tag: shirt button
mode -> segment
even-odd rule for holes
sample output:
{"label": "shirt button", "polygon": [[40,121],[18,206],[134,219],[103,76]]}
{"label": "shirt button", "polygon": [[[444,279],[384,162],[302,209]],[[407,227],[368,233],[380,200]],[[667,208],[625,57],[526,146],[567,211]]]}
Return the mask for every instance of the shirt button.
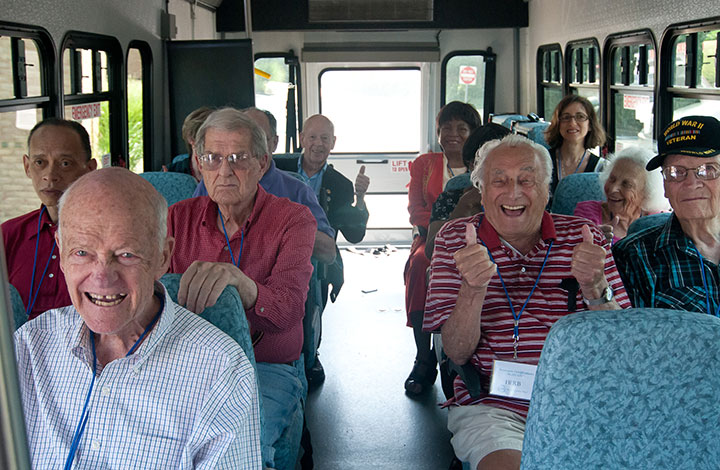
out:
{"label": "shirt button", "polygon": [[52,259],[56,259],[57,257],[57,255],[52,255]]}
{"label": "shirt button", "polygon": [[224,246],[226,247],[222,248],[226,251],[228,251],[229,250],[228,246]]}
{"label": "shirt button", "polygon": [[93,439],[91,443],[91,450],[96,451],[100,449],[101,444],[99,440],[95,439]]}
{"label": "shirt button", "polygon": [[102,396],[105,397],[109,396],[111,391],[110,387],[106,386],[105,385],[102,389]]}
{"label": "shirt button", "polygon": [[49,278],[53,278],[54,276],[53,272],[52,274],[51,272],[48,276]]}
{"label": "shirt button", "polygon": [[260,312],[264,312],[264,307],[261,307],[260,310]]}
{"label": "shirt button", "polygon": [[526,272],[526,268],[524,267],[522,267],[520,271],[522,272],[520,273],[524,273]]}

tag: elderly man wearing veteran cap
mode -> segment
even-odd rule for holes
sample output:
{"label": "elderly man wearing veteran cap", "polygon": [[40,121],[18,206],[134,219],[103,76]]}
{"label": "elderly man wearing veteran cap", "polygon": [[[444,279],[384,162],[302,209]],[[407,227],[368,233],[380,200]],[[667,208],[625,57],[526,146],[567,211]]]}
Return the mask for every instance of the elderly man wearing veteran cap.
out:
{"label": "elderly man wearing veteran cap", "polygon": [[720,308],[719,278],[720,242],[720,147],[720,122],[712,116],[689,116],[674,121],[666,127],[659,140],[659,154],[648,163],[646,169],[651,172],[661,166],[665,193],[675,213],[665,224],[649,228],[628,237],[613,247],[613,253],[627,291],[635,307],[654,307],[703,312],[717,315]]}

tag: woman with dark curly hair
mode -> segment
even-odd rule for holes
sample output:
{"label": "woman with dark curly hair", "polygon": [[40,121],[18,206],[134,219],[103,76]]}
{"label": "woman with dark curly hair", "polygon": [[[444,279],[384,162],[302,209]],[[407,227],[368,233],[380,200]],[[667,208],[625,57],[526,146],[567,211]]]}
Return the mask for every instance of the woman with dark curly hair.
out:
{"label": "woman with dark curly hair", "polygon": [[433,204],[450,178],[467,171],[462,158],[463,145],[472,131],[482,124],[479,114],[471,105],[456,101],[444,105],[436,119],[436,129],[438,141],[442,149],[442,153],[430,153],[419,156],[410,164],[409,211],[414,236],[409,258],[404,271],[407,325],[413,328],[417,351],[414,366],[404,385],[407,394],[416,395],[421,393],[434,383],[437,373],[435,356],[431,353],[430,342],[430,334],[422,331],[422,326],[426,289],[426,271],[430,263],[425,254],[425,244]]}
{"label": "woman with dark curly hair", "polygon": [[606,134],[599,121],[593,106],[586,98],[578,95],[567,95],[559,102],[553,113],[550,126],[545,132],[545,138],[550,148],[550,153],[553,163],[553,171],[550,188],[550,194],[551,198],[559,181],[569,174],[598,171],[602,169],[602,159],[588,150],[605,144]]}

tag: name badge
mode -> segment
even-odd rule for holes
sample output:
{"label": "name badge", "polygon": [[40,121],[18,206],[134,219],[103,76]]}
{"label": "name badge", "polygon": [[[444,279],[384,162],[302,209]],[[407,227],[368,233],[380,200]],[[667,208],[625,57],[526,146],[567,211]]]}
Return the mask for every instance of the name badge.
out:
{"label": "name badge", "polygon": [[536,365],[514,362],[498,360],[494,360],[489,394],[494,395],[525,400],[530,400],[537,367]]}

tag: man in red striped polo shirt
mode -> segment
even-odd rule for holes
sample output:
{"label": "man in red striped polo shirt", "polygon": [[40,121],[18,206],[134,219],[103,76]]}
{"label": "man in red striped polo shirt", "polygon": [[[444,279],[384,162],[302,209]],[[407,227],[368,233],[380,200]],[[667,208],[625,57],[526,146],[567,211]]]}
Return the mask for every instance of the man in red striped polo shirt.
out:
{"label": "man in red striped polo shirt", "polygon": [[457,456],[478,469],[518,469],[534,371],[547,333],[556,320],[572,311],[629,308],[630,304],[605,237],[596,226],[581,218],[547,213],[544,209],[548,201],[552,162],[546,149],[521,136],[513,135],[485,144],[479,152],[471,179],[481,192],[485,213],[450,221],[436,237],[424,322],[425,331],[441,331],[445,352],[457,364],[471,363],[479,375],[483,391],[473,397],[459,376],[454,382],[455,394],[449,402],[448,426],[453,435],[452,443]]}

